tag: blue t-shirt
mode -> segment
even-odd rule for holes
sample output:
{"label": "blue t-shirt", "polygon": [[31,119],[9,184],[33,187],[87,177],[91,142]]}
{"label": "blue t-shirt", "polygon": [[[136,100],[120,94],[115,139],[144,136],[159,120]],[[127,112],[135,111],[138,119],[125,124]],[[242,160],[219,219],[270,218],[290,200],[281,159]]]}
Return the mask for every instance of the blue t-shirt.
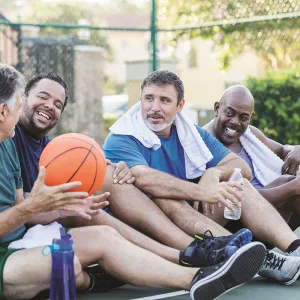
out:
{"label": "blue t-shirt", "polygon": [[[154,169],[165,172],[184,180],[187,180],[186,175],[184,156],[184,151],[177,134],[176,128],[173,124],[171,131],[171,135],[168,137],[159,137],[162,146],[156,150],[143,146],[142,143],[132,136],[126,135],[118,135],[110,133],[106,139],[103,148],[105,152],[106,158],[111,160],[112,162],[116,163],[122,160],[126,163],[129,168],[139,165],[149,166]],[[205,130],[195,125],[203,140],[213,156],[213,159],[207,163],[206,167],[208,168],[216,166],[222,159],[230,153],[230,151],[218,141],[218,140]]]}
{"label": "blue t-shirt", "polygon": [[15,135],[13,138],[19,157],[21,168],[23,183],[23,191],[27,193],[31,192],[31,190],[36,179],[37,179],[39,167],[39,161],[41,154],[43,150],[50,141],[50,137],[46,136],[39,140],[31,137],[24,127],[19,123],[15,126]]}

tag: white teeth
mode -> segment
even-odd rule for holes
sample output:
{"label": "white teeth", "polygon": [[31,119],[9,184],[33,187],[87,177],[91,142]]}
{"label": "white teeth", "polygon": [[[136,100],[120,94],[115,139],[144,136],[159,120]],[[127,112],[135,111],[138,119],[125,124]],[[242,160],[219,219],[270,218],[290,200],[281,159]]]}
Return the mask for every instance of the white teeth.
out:
{"label": "white teeth", "polygon": [[237,130],[235,130],[231,129],[227,127],[225,128],[228,133],[232,135],[236,134],[237,132]]}
{"label": "white teeth", "polygon": [[49,120],[49,116],[48,116],[45,114],[41,112],[38,112],[39,115],[42,116],[48,120]]}

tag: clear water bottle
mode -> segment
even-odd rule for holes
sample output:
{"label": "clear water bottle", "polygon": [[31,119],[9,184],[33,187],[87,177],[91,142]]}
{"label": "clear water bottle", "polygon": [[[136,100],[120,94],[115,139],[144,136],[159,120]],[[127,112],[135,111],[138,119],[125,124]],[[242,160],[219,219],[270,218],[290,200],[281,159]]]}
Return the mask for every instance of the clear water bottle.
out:
{"label": "clear water bottle", "polygon": [[[235,204],[228,200],[227,200],[228,202],[234,210],[232,211],[225,207],[224,212],[224,217],[227,219],[235,220],[239,220],[241,216],[241,206],[240,208],[235,205]],[[233,173],[229,179],[229,182],[237,182],[243,185],[243,177],[241,173],[241,169],[239,168],[235,168]]]}
{"label": "clear water bottle", "polygon": [[54,239],[51,247],[52,263],[52,267],[50,287],[50,300],[72,300],[76,299],[76,288],[74,270],[74,246],[73,241],[70,234],[65,234],[64,229],[62,228],[60,229],[61,235],[61,239]]}

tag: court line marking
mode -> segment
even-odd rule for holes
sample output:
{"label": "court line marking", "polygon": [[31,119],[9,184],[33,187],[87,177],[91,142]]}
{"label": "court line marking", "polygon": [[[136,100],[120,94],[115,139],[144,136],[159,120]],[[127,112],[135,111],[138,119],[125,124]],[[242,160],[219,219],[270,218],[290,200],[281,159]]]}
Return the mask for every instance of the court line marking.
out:
{"label": "court line marking", "polygon": [[173,297],[186,294],[189,294],[189,291],[182,290],[180,291],[168,293],[157,295],[145,297],[132,299],[133,300],[141,300],[139,299],[147,300],[151,300],[162,299],[166,298]]}
{"label": "court line marking", "polygon": [[[157,295],[150,296],[139,298],[135,298],[130,300],[150,300],[163,299],[171,297],[179,296],[180,295],[189,294],[189,291],[182,290],[180,291],[168,293]],[[230,290],[232,290],[236,288],[238,288],[246,284],[247,283],[245,283],[240,286],[235,287]],[[253,279],[259,277],[259,276],[257,273],[253,278]]]}

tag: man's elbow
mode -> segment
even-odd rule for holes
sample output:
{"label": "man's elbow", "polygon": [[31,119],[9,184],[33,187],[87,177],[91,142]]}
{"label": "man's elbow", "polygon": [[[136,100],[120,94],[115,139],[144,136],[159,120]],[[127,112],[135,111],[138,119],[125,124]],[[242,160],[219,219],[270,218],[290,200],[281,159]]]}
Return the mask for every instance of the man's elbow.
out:
{"label": "man's elbow", "polygon": [[252,172],[250,168],[246,163],[245,165],[242,169],[242,171],[243,177],[250,181],[252,178]]}

